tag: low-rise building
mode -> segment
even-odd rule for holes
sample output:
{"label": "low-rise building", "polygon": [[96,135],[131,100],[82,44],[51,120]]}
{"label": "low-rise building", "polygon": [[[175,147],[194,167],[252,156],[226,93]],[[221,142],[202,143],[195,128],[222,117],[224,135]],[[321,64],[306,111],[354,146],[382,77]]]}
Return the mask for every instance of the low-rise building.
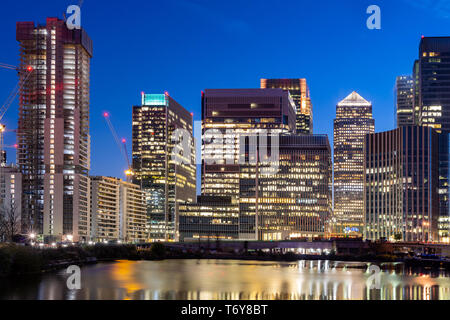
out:
{"label": "low-rise building", "polygon": [[146,225],[146,210],[145,193],[141,190],[139,186],[129,183],[117,178],[98,176],[100,177],[91,177],[91,239],[96,242],[119,241],[129,243],[145,242],[147,238]]}

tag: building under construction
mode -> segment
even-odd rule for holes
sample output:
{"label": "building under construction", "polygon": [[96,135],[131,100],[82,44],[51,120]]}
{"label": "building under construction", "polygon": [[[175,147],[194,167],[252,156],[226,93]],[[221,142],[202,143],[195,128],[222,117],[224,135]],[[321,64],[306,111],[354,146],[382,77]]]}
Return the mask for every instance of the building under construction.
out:
{"label": "building under construction", "polygon": [[93,51],[92,41],[84,30],[69,30],[64,21],[54,18],[48,18],[45,25],[36,25],[32,22],[17,22],[17,37],[20,47],[20,69],[31,67],[35,70],[20,89],[19,116],[17,135],[17,162],[20,170],[23,174],[22,225],[24,233],[36,233],[43,236],[46,241],[64,240],[69,241],[87,240],[89,233],[89,180],[88,173],[90,166],[89,108],[90,61]]}

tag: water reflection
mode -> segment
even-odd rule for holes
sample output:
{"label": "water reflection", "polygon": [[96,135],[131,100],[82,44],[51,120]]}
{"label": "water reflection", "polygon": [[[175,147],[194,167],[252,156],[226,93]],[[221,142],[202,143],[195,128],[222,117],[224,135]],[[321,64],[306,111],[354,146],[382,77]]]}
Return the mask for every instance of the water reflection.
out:
{"label": "water reflection", "polygon": [[382,273],[380,290],[370,289],[366,282],[370,276],[366,263],[321,261],[302,261],[291,263],[243,261],[197,260],[169,260],[156,262],[144,261],[120,261],[113,263],[103,263],[82,268],[82,290],[68,290],[66,286],[66,276],[63,272],[30,278],[0,280],[0,299],[79,300],[122,300],[126,299],[137,300],[368,300],[450,300],[450,275],[440,272],[421,273],[414,270],[406,270],[402,264],[389,264],[389,270]]}

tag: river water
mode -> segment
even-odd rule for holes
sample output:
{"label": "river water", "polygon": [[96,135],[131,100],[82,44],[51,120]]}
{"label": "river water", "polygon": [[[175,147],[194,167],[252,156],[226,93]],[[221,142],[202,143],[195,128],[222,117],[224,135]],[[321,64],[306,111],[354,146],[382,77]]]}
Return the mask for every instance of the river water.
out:
{"label": "river water", "polygon": [[[370,299],[383,300],[450,300],[450,274],[441,272],[433,273],[422,273],[406,271],[401,264],[392,270],[380,273],[379,283],[370,280],[371,275],[363,263],[322,261],[271,262],[224,260],[167,260],[163,261],[121,261],[85,266],[81,268],[81,290],[69,290],[66,283],[68,275],[63,271],[45,275],[12,279],[0,279],[0,299],[55,300],[180,300],[366,300]],[[371,284],[376,287],[370,289]]]}

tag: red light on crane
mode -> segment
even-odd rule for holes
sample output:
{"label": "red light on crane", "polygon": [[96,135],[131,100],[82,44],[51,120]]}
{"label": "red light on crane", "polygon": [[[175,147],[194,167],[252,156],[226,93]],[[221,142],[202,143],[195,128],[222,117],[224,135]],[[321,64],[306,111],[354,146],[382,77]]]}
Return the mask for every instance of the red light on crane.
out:
{"label": "red light on crane", "polygon": [[167,91],[165,91],[164,94],[169,97],[170,97],[169,92]]}
{"label": "red light on crane", "polygon": [[124,138],[121,140],[124,145],[126,143],[126,139]]}
{"label": "red light on crane", "polygon": [[18,148],[18,144],[14,144],[15,145],[13,146],[16,150]]}
{"label": "red light on crane", "polygon": [[31,72],[35,69],[31,66],[28,66],[27,69],[28,72]]}
{"label": "red light on crane", "polygon": [[104,112],[103,115],[103,117],[108,118],[110,116],[108,112]]}

